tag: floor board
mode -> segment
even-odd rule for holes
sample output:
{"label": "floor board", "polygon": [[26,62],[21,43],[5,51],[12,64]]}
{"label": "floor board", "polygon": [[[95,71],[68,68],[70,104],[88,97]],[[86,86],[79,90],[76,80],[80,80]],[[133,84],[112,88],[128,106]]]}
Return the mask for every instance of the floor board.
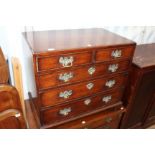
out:
{"label": "floor board", "polygon": [[31,108],[30,102],[28,101],[29,100],[25,101],[26,110],[27,120],[29,125],[29,129],[37,129],[38,128],[37,125],[33,112]]}

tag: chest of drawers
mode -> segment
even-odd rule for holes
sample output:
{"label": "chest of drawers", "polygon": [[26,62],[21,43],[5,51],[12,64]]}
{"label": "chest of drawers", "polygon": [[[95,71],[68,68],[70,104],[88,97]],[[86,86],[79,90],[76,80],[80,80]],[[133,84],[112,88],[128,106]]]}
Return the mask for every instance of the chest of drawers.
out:
{"label": "chest of drawers", "polygon": [[[28,32],[24,34],[25,37],[32,50],[32,52],[37,90],[37,101],[35,104],[41,124],[41,128],[109,128],[118,128],[122,113],[124,112],[122,97],[128,81],[128,76],[135,47],[135,43],[129,40],[107,31],[103,29],[79,29],[77,30],[64,30],[32,32]],[[31,35],[31,40],[27,37]],[[103,121],[108,120],[110,121]]]}

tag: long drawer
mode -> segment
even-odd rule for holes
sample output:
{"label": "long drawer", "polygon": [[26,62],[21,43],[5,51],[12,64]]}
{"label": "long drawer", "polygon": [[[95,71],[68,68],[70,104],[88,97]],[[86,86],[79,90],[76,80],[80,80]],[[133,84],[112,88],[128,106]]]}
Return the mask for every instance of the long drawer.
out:
{"label": "long drawer", "polygon": [[124,73],[123,74],[119,74],[116,76],[111,76],[94,80],[87,82],[83,82],[76,84],[71,85],[63,87],[61,87],[40,93],[41,106],[43,107],[56,105],[56,104],[64,102],[71,100],[80,98],[95,94],[99,92],[107,91],[112,89],[115,88],[122,86],[122,87],[125,86],[128,75]]}
{"label": "long drawer", "polygon": [[128,61],[114,61],[112,62],[104,63],[91,65],[87,65],[82,67],[69,68],[61,70],[52,71],[51,73],[47,74],[38,75],[38,82],[39,88],[40,90],[62,85],[67,84],[78,81],[80,81],[97,77],[110,74],[119,72],[127,70],[129,66],[130,62]]}
{"label": "long drawer", "polygon": [[103,112],[102,112],[88,116],[84,117],[74,121],[54,127],[54,128],[61,129],[102,129],[100,128],[105,129],[115,129],[119,128],[119,125],[122,114],[122,111],[118,110],[120,111],[113,112],[106,114]]}
{"label": "long drawer", "polygon": [[100,93],[96,95],[89,97],[76,101],[59,105],[56,106],[47,110],[44,110],[41,112],[43,124],[48,124],[62,121],[86,113],[97,109],[100,108],[106,107],[118,102],[121,101],[122,95],[124,90],[121,88],[117,89],[116,89],[107,93]]}

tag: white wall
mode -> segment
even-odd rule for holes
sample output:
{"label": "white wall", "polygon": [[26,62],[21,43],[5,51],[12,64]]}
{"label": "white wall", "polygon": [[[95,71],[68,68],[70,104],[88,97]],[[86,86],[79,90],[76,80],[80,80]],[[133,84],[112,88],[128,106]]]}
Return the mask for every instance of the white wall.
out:
{"label": "white wall", "polygon": [[9,26],[1,26],[0,29],[0,45],[2,49],[3,52],[7,58],[9,63],[10,73],[12,85],[14,83],[13,78],[12,68],[11,61],[11,57],[14,56],[18,55],[19,57],[19,52],[17,52],[22,50],[20,50],[21,46],[21,40],[19,36],[20,29],[18,28],[13,27]]}
{"label": "white wall", "polygon": [[[155,26],[102,26],[102,28],[104,28],[112,32],[116,33],[125,37],[129,39],[133,40],[139,44],[150,43],[155,42]],[[87,26],[78,24],[75,26],[72,25],[72,24],[65,26],[60,25],[46,26],[40,26],[28,27],[28,29],[36,31],[46,30],[55,29],[59,29],[80,28],[98,27],[100,28],[99,24],[100,25],[103,25],[100,23],[96,23],[96,27],[95,25],[88,24]]]}
{"label": "white wall", "polygon": [[[32,92],[33,96],[36,96],[36,90],[34,76],[32,65],[31,52],[27,44],[23,38],[21,32],[25,31],[25,27],[15,27],[9,26],[11,27],[0,27],[0,45],[2,48],[5,54],[7,54],[10,62],[12,56],[18,57],[20,60],[22,67],[23,71],[22,72],[23,76],[23,80],[24,92],[25,99],[29,98],[27,94],[29,90],[30,91]],[[105,28],[111,31],[133,40],[137,42],[137,44],[150,43],[155,42],[155,26],[147,27],[144,26],[140,27],[141,26],[130,27],[126,26],[122,27],[119,26],[115,27],[108,27],[102,26]],[[67,24],[69,25],[63,27],[63,25],[59,26],[56,25],[52,26],[42,26],[26,27],[26,30],[38,30],[57,29],[80,28],[93,27],[101,27],[97,24],[89,25],[78,25],[74,27],[71,23],[71,25]],[[12,72],[11,68],[11,64],[10,67],[11,72]],[[12,73],[11,76],[12,78]]]}
{"label": "white wall", "polygon": [[131,27],[126,26],[122,27],[104,27],[109,30],[125,37],[129,39],[133,40],[139,44],[151,43],[155,42],[155,26],[133,26]]}
{"label": "white wall", "polygon": [[2,26],[0,28],[0,45],[3,50],[3,51],[6,56],[9,52],[8,49],[8,42],[7,38],[8,40],[7,35],[7,31],[6,27]]}
{"label": "white wall", "polygon": [[31,91],[33,94],[33,96],[36,96],[34,77],[32,66],[31,52],[27,44],[22,35],[22,33],[25,29],[25,27],[12,26],[8,26],[4,27],[0,27],[0,46],[1,46],[3,51],[8,58],[9,62],[10,73],[11,79],[11,84],[14,85],[13,74],[12,69],[11,58],[14,57],[18,57],[22,66],[22,75],[23,79],[24,95],[25,99],[28,99],[28,91]]}

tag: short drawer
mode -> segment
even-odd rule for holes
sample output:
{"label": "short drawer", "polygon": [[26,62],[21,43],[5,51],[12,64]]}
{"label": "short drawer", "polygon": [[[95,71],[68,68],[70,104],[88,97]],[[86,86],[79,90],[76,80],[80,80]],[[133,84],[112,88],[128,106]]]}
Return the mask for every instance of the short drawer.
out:
{"label": "short drawer", "polygon": [[41,113],[44,126],[45,125],[52,123],[59,122],[66,120],[73,117],[78,116],[97,109],[110,106],[111,105],[120,101],[121,101],[122,96],[123,92],[123,89],[120,88],[113,91],[111,91],[107,93],[100,93],[94,96],[88,97],[87,98],[72,102],[63,104],[62,105],[58,105],[50,109],[46,110],[43,110]]}
{"label": "short drawer", "polygon": [[42,71],[50,70],[51,69],[62,68],[66,68],[79,65],[87,64],[91,63],[92,59],[92,54],[93,53],[85,51],[87,52],[81,53],[73,53],[65,55],[52,56],[48,57],[39,57],[35,58],[38,60],[36,60],[37,66],[37,72]]}
{"label": "short drawer", "polygon": [[118,129],[119,127],[120,120],[122,115],[122,111],[115,111],[117,112],[113,112],[105,114],[105,112],[102,112],[85,117],[79,119],[75,121],[71,121],[71,122],[54,127],[54,128],[61,129],[96,129],[100,128],[105,129]]}
{"label": "short drawer", "polygon": [[38,75],[38,80],[39,88],[40,90],[50,88],[56,86],[67,84],[75,82],[93,78],[103,76],[110,74],[119,72],[127,70],[129,66],[130,62],[131,61],[122,61],[116,62],[118,61],[114,61],[112,62],[104,63],[93,65],[87,65],[82,67],[78,67],[66,69],[61,70],[57,71],[53,71],[49,74]]}
{"label": "short drawer", "polygon": [[132,47],[121,48],[117,47],[119,48],[102,49],[97,51],[96,54],[96,62],[101,62],[115,60],[123,59],[128,58],[132,58],[134,50],[134,48]]}
{"label": "short drawer", "polygon": [[80,83],[67,86],[61,87],[54,89],[53,89],[40,93],[41,106],[43,107],[57,105],[55,104],[61,103],[75,99],[84,97],[101,92],[110,90],[114,88],[117,88],[121,86],[125,86],[127,78],[127,75],[125,74],[120,74],[120,75],[113,77],[102,78],[95,80],[94,80],[87,82],[82,82]]}

